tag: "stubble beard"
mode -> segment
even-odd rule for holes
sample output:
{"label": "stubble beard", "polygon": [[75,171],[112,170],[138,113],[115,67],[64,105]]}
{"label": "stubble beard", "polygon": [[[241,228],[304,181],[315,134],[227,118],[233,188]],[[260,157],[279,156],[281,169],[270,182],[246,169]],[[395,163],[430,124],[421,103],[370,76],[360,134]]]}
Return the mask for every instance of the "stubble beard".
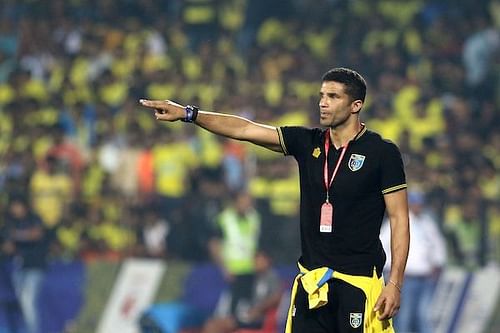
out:
{"label": "stubble beard", "polygon": [[348,115],[347,117],[339,119],[335,119],[335,118],[327,125],[326,126],[333,130],[337,129],[345,125],[346,125],[349,120],[350,117]]}

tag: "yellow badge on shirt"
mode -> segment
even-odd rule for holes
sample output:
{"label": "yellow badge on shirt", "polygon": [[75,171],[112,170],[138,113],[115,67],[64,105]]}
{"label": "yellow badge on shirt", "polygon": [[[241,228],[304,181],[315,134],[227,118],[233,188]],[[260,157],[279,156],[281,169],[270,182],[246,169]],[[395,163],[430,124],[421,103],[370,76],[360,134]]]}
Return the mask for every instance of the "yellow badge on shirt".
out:
{"label": "yellow badge on shirt", "polygon": [[320,156],[321,152],[320,148],[318,147],[317,147],[313,150],[312,155],[313,157],[318,158]]}

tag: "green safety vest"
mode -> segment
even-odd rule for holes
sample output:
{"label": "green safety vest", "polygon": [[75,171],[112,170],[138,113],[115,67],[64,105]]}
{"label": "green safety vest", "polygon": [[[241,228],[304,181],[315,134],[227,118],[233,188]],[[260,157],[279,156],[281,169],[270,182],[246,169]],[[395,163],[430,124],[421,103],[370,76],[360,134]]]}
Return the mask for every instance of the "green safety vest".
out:
{"label": "green safety vest", "polygon": [[222,249],[222,255],[224,264],[229,273],[234,274],[244,274],[254,272],[254,258],[257,248],[260,230],[260,218],[256,211],[250,211],[244,216],[239,216],[235,210],[228,208],[219,215],[218,222],[223,234]]}

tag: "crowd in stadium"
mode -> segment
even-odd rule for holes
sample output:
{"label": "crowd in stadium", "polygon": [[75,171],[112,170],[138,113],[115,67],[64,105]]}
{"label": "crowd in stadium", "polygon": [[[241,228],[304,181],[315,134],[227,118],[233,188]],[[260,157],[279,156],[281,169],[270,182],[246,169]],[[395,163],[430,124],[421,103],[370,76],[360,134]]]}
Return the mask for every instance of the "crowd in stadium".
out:
{"label": "crowd in stadium", "polygon": [[500,114],[499,86],[500,10],[498,2],[482,1],[456,6],[454,1],[347,1],[265,0],[187,1],[60,1],[46,3],[34,1],[1,1],[0,12],[0,226],[8,225],[8,208],[14,198],[27,200],[43,223],[49,244],[38,256],[92,259],[99,258],[116,259],[132,256],[175,258],[198,261],[208,259],[205,251],[214,218],[236,192],[250,191],[263,221],[262,247],[280,242],[272,251],[277,260],[293,264],[298,253],[298,181],[293,160],[241,143],[218,138],[187,124],[158,124],[151,113],[137,105],[140,98],[169,99],[273,124],[315,126],[318,121],[318,95],[320,75],[333,66],[353,67],[368,79],[368,100],[361,116],[367,127],[398,143],[404,155],[409,186],[426,193],[426,205],[435,215],[450,250],[450,262],[473,269],[500,257]]}

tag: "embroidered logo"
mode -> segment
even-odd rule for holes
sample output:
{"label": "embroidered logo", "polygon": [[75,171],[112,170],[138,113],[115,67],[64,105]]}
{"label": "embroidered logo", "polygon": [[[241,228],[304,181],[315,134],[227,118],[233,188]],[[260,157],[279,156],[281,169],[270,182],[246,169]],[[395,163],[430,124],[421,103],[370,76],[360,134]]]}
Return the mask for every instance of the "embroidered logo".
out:
{"label": "embroidered logo", "polygon": [[321,152],[320,148],[318,147],[317,147],[313,150],[312,155],[313,157],[318,158],[320,156]]}
{"label": "embroidered logo", "polygon": [[352,328],[357,328],[361,326],[362,322],[362,313],[350,313],[350,324]]}
{"label": "embroidered logo", "polygon": [[350,170],[353,171],[357,171],[362,168],[365,158],[365,156],[363,155],[355,154],[351,154],[348,164]]}

